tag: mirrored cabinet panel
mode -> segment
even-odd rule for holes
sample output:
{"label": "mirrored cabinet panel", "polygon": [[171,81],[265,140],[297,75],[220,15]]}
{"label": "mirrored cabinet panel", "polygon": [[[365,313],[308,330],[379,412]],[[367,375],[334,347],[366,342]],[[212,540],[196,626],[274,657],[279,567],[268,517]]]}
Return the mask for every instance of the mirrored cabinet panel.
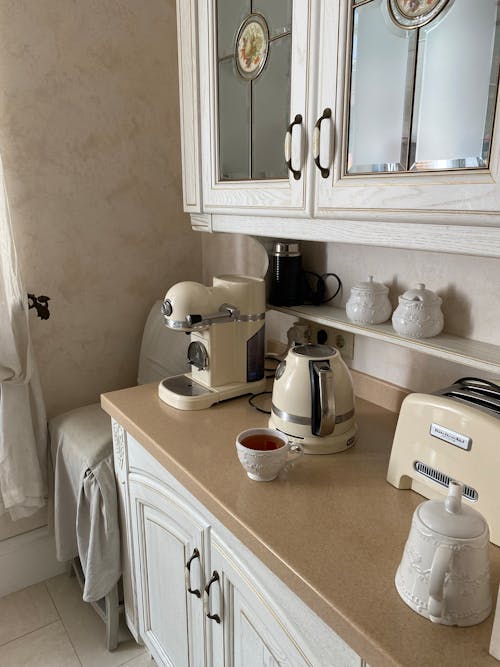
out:
{"label": "mirrored cabinet panel", "polygon": [[285,132],[289,123],[290,109],[292,36],[292,0],[218,0],[216,4],[217,100],[218,111],[219,181],[288,179],[283,147]]}
{"label": "mirrored cabinet panel", "polygon": [[353,0],[350,19],[350,55],[348,62],[347,138],[344,159],[344,175],[392,172],[415,172],[460,169],[488,168],[490,162],[495,103],[497,97],[500,55],[500,3],[495,0]]}
{"label": "mirrored cabinet panel", "polygon": [[399,29],[390,21],[387,10],[387,0],[373,0],[355,8],[353,15],[352,61],[347,173],[387,172],[404,170],[407,159],[409,122],[408,110],[411,92],[407,84],[414,71],[416,33]]}

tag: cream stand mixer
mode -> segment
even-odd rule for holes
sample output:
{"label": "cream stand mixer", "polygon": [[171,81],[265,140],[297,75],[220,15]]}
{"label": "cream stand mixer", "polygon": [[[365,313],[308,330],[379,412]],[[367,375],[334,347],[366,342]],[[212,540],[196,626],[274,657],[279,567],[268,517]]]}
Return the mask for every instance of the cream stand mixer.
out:
{"label": "cream stand mixer", "polygon": [[180,282],[169,289],[161,306],[166,326],[174,330],[189,333],[191,340],[188,350],[188,360],[192,367],[192,372],[163,379],[159,386],[159,398],[168,404],[182,410],[197,410],[207,408],[218,402],[245,394],[263,391],[266,383],[264,376],[265,316],[265,285],[263,279],[238,275],[224,275],[214,277],[212,287],[193,282]]}

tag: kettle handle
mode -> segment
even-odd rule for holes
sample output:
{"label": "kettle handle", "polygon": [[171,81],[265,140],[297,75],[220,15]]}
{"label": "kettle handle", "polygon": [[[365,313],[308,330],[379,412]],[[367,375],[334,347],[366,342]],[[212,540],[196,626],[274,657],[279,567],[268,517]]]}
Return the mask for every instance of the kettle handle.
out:
{"label": "kettle handle", "polygon": [[445,577],[450,567],[454,551],[448,546],[441,543],[435,551],[430,571],[428,609],[431,622],[441,623],[443,609],[443,600]]}
{"label": "kettle handle", "polygon": [[334,384],[334,374],[328,363],[322,362],[312,364],[317,380],[317,395],[312,401],[316,404],[316,412],[318,419],[317,423],[313,427],[313,431],[314,435],[322,436],[330,434],[334,432],[336,412],[335,407]]}

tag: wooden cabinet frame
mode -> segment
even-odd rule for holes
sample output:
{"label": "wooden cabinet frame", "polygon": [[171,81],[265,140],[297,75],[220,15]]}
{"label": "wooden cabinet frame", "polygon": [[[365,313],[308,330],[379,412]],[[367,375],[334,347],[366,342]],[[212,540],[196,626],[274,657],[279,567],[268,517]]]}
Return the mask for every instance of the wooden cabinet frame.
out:
{"label": "wooden cabinet frame", "polygon": [[[500,109],[499,101],[489,170],[344,177],[341,170],[342,138],[345,134],[344,96],[349,0],[294,0],[294,11],[307,18],[298,25],[297,34],[300,44],[294,51],[291,115],[303,113],[303,173],[300,181],[217,182],[216,126],[216,107],[212,53],[214,36],[213,0],[177,0],[184,202],[185,210],[192,214],[192,225],[195,230],[242,233],[268,237],[381,246],[495,257],[500,257]],[[322,179],[312,159],[312,133],[315,122],[326,107],[332,108],[333,168],[328,179]],[[335,48],[335,58],[329,57],[325,44],[330,52]]]}

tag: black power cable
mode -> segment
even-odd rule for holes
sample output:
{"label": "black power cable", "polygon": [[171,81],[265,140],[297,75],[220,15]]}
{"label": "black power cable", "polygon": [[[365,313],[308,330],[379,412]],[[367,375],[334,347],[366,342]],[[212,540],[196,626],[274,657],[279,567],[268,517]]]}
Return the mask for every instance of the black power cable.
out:
{"label": "black power cable", "polygon": [[[321,275],[311,271],[303,271],[305,284],[305,303],[308,305],[320,305],[333,300],[339,293],[342,288],[342,283],[340,277],[334,273],[325,273]],[[325,296],[327,292],[327,278],[333,277],[337,282],[337,289],[329,296]],[[313,288],[311,286],[309,278],[310,275],[316,282]]]}

